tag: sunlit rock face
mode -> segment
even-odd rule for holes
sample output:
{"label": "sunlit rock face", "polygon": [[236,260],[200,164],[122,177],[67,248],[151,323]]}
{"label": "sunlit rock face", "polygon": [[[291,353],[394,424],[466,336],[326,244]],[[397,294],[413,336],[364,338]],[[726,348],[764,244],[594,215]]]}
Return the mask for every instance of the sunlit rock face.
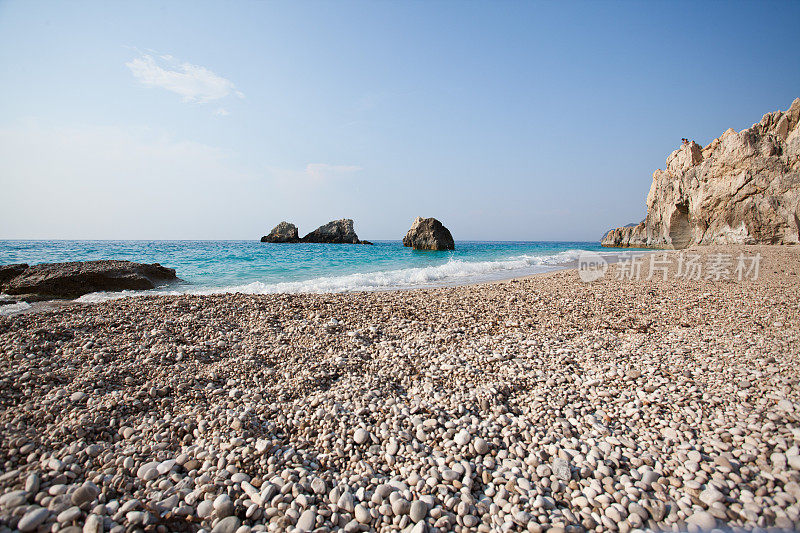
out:
{"label": "sunlit rock face", "polygon": [[724,244],[797,244],[800,240],[800,102],[798,97],[786,112],[777,111],[764,115],[760,122],[740,132],[729,129],[703,149],[694,142],[685,142],[667,158],[665,170],[655,170],[647,201],[647,216],[639,225],[611,229],[602,239],[602,246],[620,247],[684,248],[691,245]]}

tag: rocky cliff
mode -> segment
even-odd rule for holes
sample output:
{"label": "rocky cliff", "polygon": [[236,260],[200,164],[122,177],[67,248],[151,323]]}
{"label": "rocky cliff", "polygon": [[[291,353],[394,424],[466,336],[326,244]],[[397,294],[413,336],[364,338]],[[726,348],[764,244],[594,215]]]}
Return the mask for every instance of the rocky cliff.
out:
{"label": "rocky cliff", "polygon": [[647,201],[647,217],[638,225],[613,229],[603,237],[601,245],[611,247],[683,248],[696,244],[796,244],[800,242],[800,102],[798,97],[786,112],[777,111],[764,115],[760,122],[740,132],[729,129],[705,147],[686,141],[667,158],[665,170],[655,170]]}

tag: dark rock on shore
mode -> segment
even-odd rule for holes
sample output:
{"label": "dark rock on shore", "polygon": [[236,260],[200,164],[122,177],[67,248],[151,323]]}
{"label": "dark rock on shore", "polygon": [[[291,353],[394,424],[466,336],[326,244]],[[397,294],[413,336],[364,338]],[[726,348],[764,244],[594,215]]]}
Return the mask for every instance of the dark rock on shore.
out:
{"label": "dark rock on shore", "polygon": [[300,241],[297,227],[293,224],[283,221],[281,221],[268,235],[261,237],[261,242],[276,243],[295,243]]}
{"label": "dark rock on shore", "polygon": [[28,264],[11,264],[7,265],[0,265],[0,288],[7,282],[13,278],[23,273],[29,266]]}
{"label": "dark rock on shore", "polygon": [[[55,298],[75,298],[88,293],[102,291],[141,290],[153,289],[157,286],[177,279],[175,270],[157,264],[144,264],[127,261],[111,260],[59,263],[48,263],[31,266],[23,265],[8,265],[0,268],[4,276],[14,267],[17,274],[0,281],[0,291],[10,295],[20,296],[24,299],[31,300]],[[27,267],[20,271],[20,266]]]}
{"label": "dark rock on shore", "polygon": [[454,250],[454,241],[450,232],[441,222],[434,218],[427,218],[417,217],[413,222],[412,226],[403,240],[403,245],[414,249],[427,250]]}

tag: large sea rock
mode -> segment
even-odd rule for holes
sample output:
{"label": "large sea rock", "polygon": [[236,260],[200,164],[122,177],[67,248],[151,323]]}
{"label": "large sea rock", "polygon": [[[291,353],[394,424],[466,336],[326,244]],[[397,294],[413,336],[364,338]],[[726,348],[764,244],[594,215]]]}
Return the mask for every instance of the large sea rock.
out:
{"label": "large sea rock", "polygon": [[281,221],[275,228],[273,228],[269,234],[261,238],[261,242],[276,243],[295,243],[300,241],[297,227],[295,225],[285,221]]}
{"label": "large sea rock", "polygon": [[647,201],[647,217],[638,225],[613,229],[602,238],[602,246],[614,247],[684,248],[691,245],[728,244],[798,244],[800,238],[800,101],[798,97],[786,112],[777,111],[764,115],[760,122],[740,132],[729,129],[705,147],[687,141],[667,158],[665,170],[655,170]]}
{"label": "large sea rock", "polygon": [[[148,290],[177,279],[175,270],[157,264],[144,264],[127,261],[111,260],[58,263],[47,263],[30,266],[26,265],[11,265],[0,267],[0,292],[12,295],[19,295],[24,299],[75,298],[88,293],[101,291]],[[13,275],[5,275],[13,271]]]}
{"label": "large sea rock", "polygon": [[417,217],[413,222],[411,227],[403,239],[403,245],[414,249],[427,250],[454,250],[454,240],[449,230],[438,220],[434,218],[427,218]]}
{"label": "large sea rock", "polygon": [[301,238],[301,242],[308,243],[356,244],[362,243],[361,242],[354,230],[354,223],[352,219],[343,219],[332,221],[320,227]]}

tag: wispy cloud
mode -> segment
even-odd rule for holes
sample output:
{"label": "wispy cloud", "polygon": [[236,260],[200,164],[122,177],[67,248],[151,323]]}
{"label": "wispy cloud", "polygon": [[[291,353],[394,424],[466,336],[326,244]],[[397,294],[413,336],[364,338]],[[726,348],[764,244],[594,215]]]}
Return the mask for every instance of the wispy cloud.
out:
{"label": "wispy cloud", "polygon": [[219,116],[226,116],[230,114],[225,108],[219,108],[214,111],[214,115]]}
{"label": "wispy cloud", "polygon": [[135,78],[147,87],[159,87],[175,93],[181,96],[185,102],[207,103],[233,95],[244,99],[244,94],[237,90],[233,82],[216,74],[207,68],[185,62],[181,62],[169,55],[142,54],[126,63]]}

